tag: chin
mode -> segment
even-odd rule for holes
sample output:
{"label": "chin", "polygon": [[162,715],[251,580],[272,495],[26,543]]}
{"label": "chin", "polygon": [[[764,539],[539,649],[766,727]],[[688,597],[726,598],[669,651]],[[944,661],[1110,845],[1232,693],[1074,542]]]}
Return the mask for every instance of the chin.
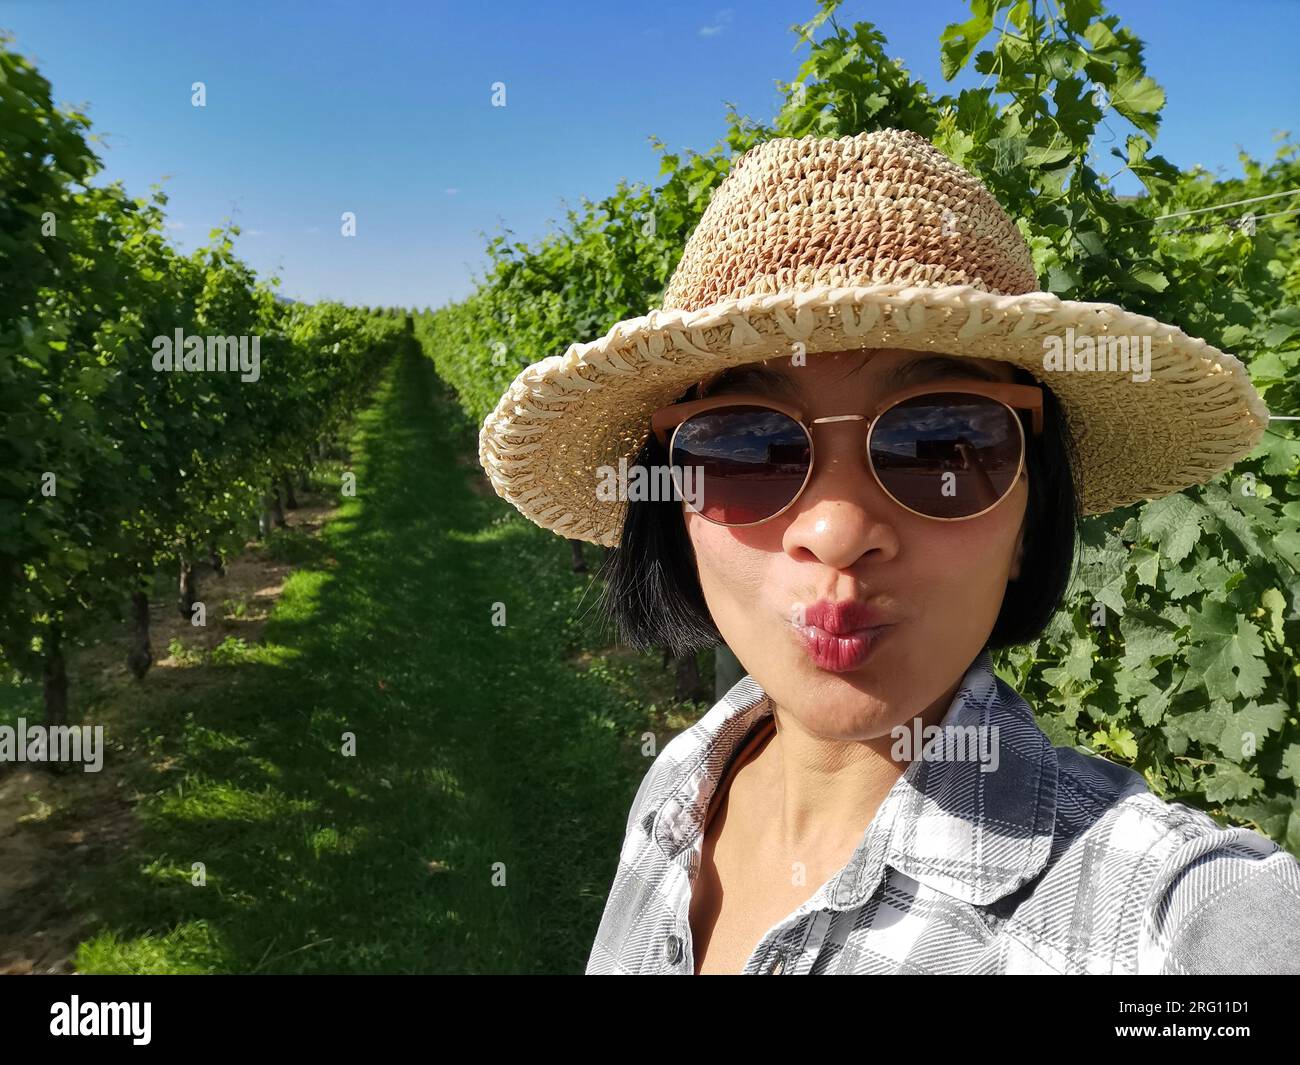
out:
{"label": "chin", "polygon": [[846,741],[866,740],[886,736],[899,719],[907,716],[905,710],[876,684],[864,683],[865,678],[854,674],[831,673],[818,669],[805,661],[799,667],[783,674],[794,681],[763,688],[786,712],[793,715],[804,729],[824,739]]}
{"label": "chin", "polygon": [[899,723],[900,714],[897,708],[884,703],[872,702],[865,705],[860,700],[854,704],[837,707],[820,708],[812,712],[812,720],[801,719],[801,724],[809,731],[823,739],[844,742],[862,742],[889,738],[891,730]]}

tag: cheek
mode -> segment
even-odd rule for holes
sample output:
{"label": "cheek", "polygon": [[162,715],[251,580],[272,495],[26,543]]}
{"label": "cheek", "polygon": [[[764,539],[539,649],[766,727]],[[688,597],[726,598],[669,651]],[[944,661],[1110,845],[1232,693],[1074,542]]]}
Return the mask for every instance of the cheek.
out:
{"label": "cheek", "polygon": [[[922,522],[909,527],[906,550],[911,564],[906,568],[927,599],[936,604],[961,604],[981,615],[991,613],[995,618],[1013,569],[1019,532],[1023,519],[1027,495],[1023,490],[984,516],[967,521],[950,523]],[[944,609],[938,615],[957,623],[963,620],[961,610]]]}
{"label": "cheek", "polygon": [[734,530],[715,525],[693,514],[687,514],[686,521],[689,538],[693,546],[702,592],[716,625],[729,645],[739,636],[744,618],[752,619],[761,599],[768,570],[774,559],[779,558],[779,534],[771,545],[760,541],[774,538],[771,529],[759,535],[759,528]]}

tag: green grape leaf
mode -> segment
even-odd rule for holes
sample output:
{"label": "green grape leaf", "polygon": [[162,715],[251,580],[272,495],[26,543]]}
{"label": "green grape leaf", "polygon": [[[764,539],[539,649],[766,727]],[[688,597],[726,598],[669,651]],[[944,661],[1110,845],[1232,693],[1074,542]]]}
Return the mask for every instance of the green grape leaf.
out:
{"label": "green grape leaf", "polygon": [[1244,799],[1263,789],[1263,782],[1258,776],[1230,763],[1215,762],[1213,774],[1203,774],[1201,778],[1204,784],[1204,794],[1209,801],[1217,803],[1233,799]]}
{"label": "green grape leaf", "polygon": [[1285,719],[1286,707],[1282,702],[1275,702],[1261,706],[1250,700],[1243,709],[1232,715],[1216,743],[1219,750],[1234,762],[1240,762],[1253,758],[1267,735],[1280,730]]}
{"label": "green grape leaf", "polygon": [[1193,642],[1186,655],[1188,666],[1197,672],[1211,698],[1232,701],[1236,695],[1254,697],[1263,691],[1267,674],[1262,638],[1254,625],[1222,601],[1207,600],[1202,611],[1191,613],[1191,638]]}
{"label": "green grape leaf", "polygon": [[1282,764],[1278,774],[1279,778],[1292,780],[1300,785],[1300,743],[1292,743],[1287,745],[1283,753]]}
{"label": "green grape leaf", "polygon": [[1124,670],[1132,670],[1140,668],[1156,658],[1162,658],[1179,653],[1181,645],[1177,637],[1178,625],[1146,608],[1133,606],[1121,620],[1120,630],[1124,640],[1124,653],[1121,659],[1121,665]]}
{"label": "green grape leaf", "polygon": [[1196,545],[1202,533],[1203,508],[1189,496],[1179,493],[1175,493],[1149,503],[1143,510],[1139,519],[1141,531],[1146,538],[1159,546],[1162,555],[1175,563],[1183,561]]}

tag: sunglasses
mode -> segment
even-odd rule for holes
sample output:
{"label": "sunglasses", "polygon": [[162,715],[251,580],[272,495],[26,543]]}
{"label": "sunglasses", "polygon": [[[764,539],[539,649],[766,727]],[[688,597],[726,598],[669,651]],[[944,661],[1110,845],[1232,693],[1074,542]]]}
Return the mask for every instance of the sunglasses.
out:
{"label": "sunglasses", "polygon": [[[967,382],[951,385],[921,385],[897,393],[869,414],[846,414],[806,419],[802,410],[758,394],[728,394],[664,406],[651,416],[651,428],[668,452],[673,479],[687,506],[715,524],[734,527],[757,525],[775,518],[795,503],[810,480],[815,460],[811,424],[848,421],[867,421],[866,454],[869,469],[882,490],[904,509],[923,517],[947,521],[967,520],[986,513],[1010,494],[1024,469],[1026,446],[1024,426],[1017,411],[1030,411],[1034,435],[1042,434],[1043,398],[1040,386],[997,382]],[[692,492],[682,488],[681,472],[691,466],[696,480]]]}

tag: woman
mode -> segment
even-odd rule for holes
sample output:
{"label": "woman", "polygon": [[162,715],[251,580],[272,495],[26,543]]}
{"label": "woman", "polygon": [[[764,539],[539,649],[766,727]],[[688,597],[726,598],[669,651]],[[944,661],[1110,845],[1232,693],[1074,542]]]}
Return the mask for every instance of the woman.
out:
{"label": "woman", "polygon": [[[497,490],[532,520],[565,536],[618,547],[610,563],[605,602],[631,644],[688,651],[725,642],[749,672],[717,705],[661,751],[639,786],[587,973],[1083,973],[1300,971],[1300,862],[1254,831],[1222,828],[1202,812],[1156,799],[1136,772],[1049,742],[1026,703],[992,672],[990,650],[1036,640],[1061,602],[1072,569],[1077,518],[1202,483],[1253,450],[1269,417],[1239,362],[1176,329],[1110,305],[1071,303],[1039,291],[1026,241],[981,184],[914,133],[886,130],[847,138],[770,140],[738,158],[691,236],[659,310],[524,370],[482,426],[479,455]],[[672,473],[677,499],[633,493],[616,504],[594,486],[618,467]],[[1047,358],[1067,341],[1076,362]],[[1130,356],[1145,350],[1151,362],[1137,374]]]}

